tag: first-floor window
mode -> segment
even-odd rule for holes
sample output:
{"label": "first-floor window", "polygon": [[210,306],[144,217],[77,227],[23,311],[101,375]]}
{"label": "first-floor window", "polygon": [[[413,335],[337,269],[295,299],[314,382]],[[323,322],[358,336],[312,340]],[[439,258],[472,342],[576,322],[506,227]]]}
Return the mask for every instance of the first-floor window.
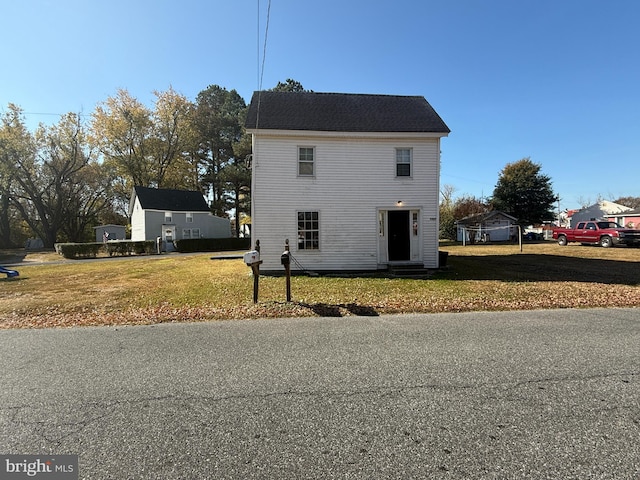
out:
{"label": "first-floor window", "polygon": [[315,250],[319,249],[319,215],[317,211],[309,211],[305,212],[298,212],[298,250]]}
{"label": "first-floor window", "polygon": [[182,238],[185,239],[195,239],[200,238],[200,229],[198,228],[193,228],[191,229],[183,229],[182,232]]}

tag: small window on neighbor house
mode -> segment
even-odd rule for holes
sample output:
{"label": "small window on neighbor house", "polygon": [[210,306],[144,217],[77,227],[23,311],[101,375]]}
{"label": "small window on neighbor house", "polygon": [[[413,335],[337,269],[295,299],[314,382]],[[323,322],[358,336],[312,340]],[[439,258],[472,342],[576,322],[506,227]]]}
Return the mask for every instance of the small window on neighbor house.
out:
{"label": "small window on neighbor house", "polygon": [[185,239],[196,239],[200,238],[200,228],[196,228],[190,229],[187,228],[182,230],[182,238]]}
{"label": "small window on neighbor house", "polygon": [[168,224],[171,223],[172,223],[172,212],[165,212],[165,218],[164,223]]}
{"label": "small window on neighbor house", "polygon": [[313,147],[299,147],[298,152],[298,175],[303,176],[312,176],[315,174],[314,159],[315,155],[315,151]]}
{"label": "small window on neighbor house", "polygon": [[187,212],[186,215],[186,223],[192,223],[193,221],[193,213],[189,212]]}
{"label": "small window on neighbor house", "polygon": [[311,212],[298,212],[298,250],[319,250],[319,215],[317,211]]}
{"label": "small window on neighbor house", "polygon": [[398,148],[396,151],[396,176],[400,177],[402,176],[411,177],[412,157],[412,149]]}

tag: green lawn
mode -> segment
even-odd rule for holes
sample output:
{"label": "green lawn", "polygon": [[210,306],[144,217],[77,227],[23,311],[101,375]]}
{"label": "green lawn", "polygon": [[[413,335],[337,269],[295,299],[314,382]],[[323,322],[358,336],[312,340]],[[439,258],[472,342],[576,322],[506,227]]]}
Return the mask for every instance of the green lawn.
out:
{"label": "green lawn", "polygon": [[442,249],[449,252],[448,267],[427,280],[399,279],[367,276],[346,278],[293,276],[292,281],[292,303],[285,302],[285,281],[283,277],[260,276],[259,303],[252,303],[253,281],[248,267],[240,260],[210,260],[211,254],[153,256],[123,259],[115,258],[94,262],[80,260],[53,263],[62,258],[51,254],[38,257],[44,264],[28,265],[31,255],[25,258],[18,279],[0,279],[0,328],[142,323],[320,315],[342,316],[413,312],[454,312],[482,310],[534,309],[607,306],[618,307],[640,306],[640,249],[587,247],[578,245],[562,247],[550,242],[524,245],[522,253],[515,245],[443,245]]}

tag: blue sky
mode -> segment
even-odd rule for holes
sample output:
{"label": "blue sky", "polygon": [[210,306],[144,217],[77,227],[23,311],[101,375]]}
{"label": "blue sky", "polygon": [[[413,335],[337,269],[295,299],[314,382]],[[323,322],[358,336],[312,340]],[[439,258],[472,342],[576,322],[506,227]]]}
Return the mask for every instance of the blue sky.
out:
{"label": "blue sky", "polygon": [[[562,209],[578,207],[580,202],[640,195],[640,3],[636,0],[422,0],[368,1],[362,0],[272,0],[262,86],[267,89],[291,77],[313,91],[421,95],[431,103],[453,132],[442,141],[441,183],[455,186],[455,195],[491,196],[502,167],[525,156],[542,165],[542,172],[550,176]],[[3,42],[0,46],[0,112],[11,102],[24,109],[29,126],[57,122],[57,113],[80,112],[89,115],[96,105],[123,88],[144,103],[152,107],[153,91],[173,88],[193,100],[200,91],[213,84],[236,90],[247,102],[259,85],[268,0],[110,0],[104,3],[86,0],[1,0]]]}

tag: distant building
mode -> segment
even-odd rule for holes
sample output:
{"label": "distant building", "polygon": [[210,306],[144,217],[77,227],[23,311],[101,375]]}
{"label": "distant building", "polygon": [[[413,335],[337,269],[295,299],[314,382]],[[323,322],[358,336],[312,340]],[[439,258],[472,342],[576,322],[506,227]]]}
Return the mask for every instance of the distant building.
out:
{"label": "distant building", "polygon": [[160,236],[167,250],[173,250],[173,241],[183,239],[206,238],[226,238],[231,237],[230,219],[213,216],[202,194],[197,191],[193,191],[166,189],[159,189],[136,186],[133,190],[129,208],[129,214],[131,218],[131,241],[155,240]]}
{"label": "distant building", "polygon": [[615,221],[622,226],[627,228],[640,229],[640,209],[630,210],[632,209],[613,214],[607,215],[606,218],[611,221]]}
{"label": "distant building", "polygon": [[94,227],[95,233],[95,242],[104,242],[112,240],[126,240],[126,226],[109,224],[107,225],[102,225]]}
{"label": "distant building", "polygon": [[592,220],[602,220],[606,219],[611,215],[618,214],[632,209],[630,208],[610,201],[602,200],[595,204],[577,211],[570,218],[570,225],[573,229],[580,222]]}
{"label": "distant building", "polygon": [[455,222],[457,227],[457,241],[475,243],[494,241],[508,241],[516,233],[515,229],[517,222],[517,218],[500,211],[490,211],[466,217]]}

